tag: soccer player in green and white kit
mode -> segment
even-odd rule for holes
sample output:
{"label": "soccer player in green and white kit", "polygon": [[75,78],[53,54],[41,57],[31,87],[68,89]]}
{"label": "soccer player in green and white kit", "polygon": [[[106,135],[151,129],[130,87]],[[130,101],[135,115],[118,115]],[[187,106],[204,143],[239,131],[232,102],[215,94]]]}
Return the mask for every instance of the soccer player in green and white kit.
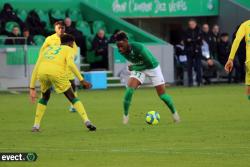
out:
{"label": "soccer player in green and white kit", "polygon": [[129,118],[129,108],[131,103],[132,97],[135,91],[144,81],[146,76],[149,77],[159,96],[162,101],[167,105],[171,112],[174,122],[180,122],[180,118],[176,110],[171,97],[165,93],[165,82],[161,70],[160,66],[158,61],[146,47],[142,44],[137,42],[133,42],[129,43],[127,35],[123,32],[119,32],[116,37],[116,43],[119,51],[128,61],[133,64],[128,66],[130,72],[131,70],[131,74],[128,81],[123,104],[124,110],[123,123],[127,125]]}

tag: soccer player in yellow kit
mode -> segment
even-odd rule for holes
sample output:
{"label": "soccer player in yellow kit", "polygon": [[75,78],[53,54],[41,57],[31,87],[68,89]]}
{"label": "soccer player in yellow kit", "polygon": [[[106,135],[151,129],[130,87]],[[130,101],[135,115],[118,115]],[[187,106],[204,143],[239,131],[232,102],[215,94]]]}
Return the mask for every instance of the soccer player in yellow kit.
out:
{"label": "soccer player in yellow kit", "polygon": [[61,41],[61,45],[57,45],[49,46],[43,50],[40,54],[37,62],[33,71],[31,80],[30,85],[30,97],[32,102],[34,103],[36,99],[36,92],[35,87],[36,79],[40,80],[41,86],[42,97],[37,104],[35,120],[34,125],[32,129],[33,132],[38,132],[40,128],[40,123],[43,115],[46,109],[47,104],[50,98],[51,90],[51,86],[54,86],[56,93],[63,93],[73,105],[74,107],[80,115],[84,122],[87,128],[91,131],[95,131],[97,129],[89,120],[82,103],[75,96],[72,90],[70,81],[68,80],[68,76],[66,72],[69,68],[79,80],[81,84],[82,84],[84,88],[91,88],[91,84],[85,81],[84,80],[79,71],[74,63],[73,57],[72,50],[74,39],[71,35],[63,34],[60,39]]}
{"label": "soccer player in yellow kit", "polygon": [[[63,21],[58,21],[54,24],[55,30],[55,34],[52,35],[47,37],[40,50],[41,53],[45,48],[47,48],[48,46],[59,45],[61,44],[60,37],[61,36],[64,34],[65,34],[65,25]],[[75,79],[75,77],[73,73],[69,70],[67,70],[67,73],[69,77],[69,80],[71,83],[72,88],[76,97],[77,97],[76,87],[74,79]],[[76,56],[77,54],[77,46],[75,42],[74,41],[73,47],[73,51],[74,55],[72,56]],[[74,107],[71,105],[69,110],[72,112],[74,112],[76,111]]]}
{"label": "soccer player in yellow kit", "polygon": [[234,39],[233,43],[229,57],[229,58],[225,66],[225,70],[228,72],[231,72],[233,68],[233,62],[235,55],[235,54],[242,39],[245,37],[246,45],[246,63],[245,61],[246,69],[246,74],[245,83],[247,87],[247,94],[249,101],[250,99],[250,20],[246,20],[248,21],[243,22],[240,26],[236,34],[236,38]]}

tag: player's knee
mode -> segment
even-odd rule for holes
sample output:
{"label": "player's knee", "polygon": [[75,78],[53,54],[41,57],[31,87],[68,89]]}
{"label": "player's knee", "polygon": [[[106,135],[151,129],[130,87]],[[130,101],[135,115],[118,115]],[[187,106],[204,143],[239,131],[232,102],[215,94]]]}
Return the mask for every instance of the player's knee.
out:
{"label": "player's knee", "polygon": [[39,99],[38,103],[45,105],[47,105],[48,102],[49,101],[43,98],[42,98],[40,99]]}
{"label": "player's knee", "polygon": [[80,100],[78,98],[74,98],[70,100],[72,104],[74,104]]}
{"label": "player's knee", "polygon": [[48,102],[50,98],[50,90],[49,90],[44,93],[42,93],[42,99],[43,99]]}

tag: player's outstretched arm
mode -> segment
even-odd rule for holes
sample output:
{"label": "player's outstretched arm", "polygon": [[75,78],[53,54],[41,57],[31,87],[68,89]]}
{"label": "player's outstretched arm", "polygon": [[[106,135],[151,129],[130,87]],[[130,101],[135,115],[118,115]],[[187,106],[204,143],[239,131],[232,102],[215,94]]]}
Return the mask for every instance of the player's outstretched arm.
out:
{"label": "player's outstretched arm", "polygon": [[246,34],[245,29],[245,23],[241,24],[241,25],[237,31],[236,36],[233,42],[230,53],[229,58],[229,59],[234,60],[235,54],[238,48],[241,41],[245,35]]}
{"label": "player's outstretched arm", "polygon": [[70,56],[68,56],[67,59],[67,64],[69,68],[79,80],[82,86],[86,89],[88,89],[92,87],[92,84],[84,80],[80,72],[74,62],[72,57]]}
{"label": "player's outstretched arm", "polygon": [[38,59],[32,73],[30,84],[30,88],[35,88],[36,79],[38,70],[38,67],[40,63],[42,56],[41,56],[44,49],[48,47],[49,45],[49,41],[48,43],[49,39],[47,37],[43,44],[41,48],[40,47],[39,55]]}
{"label": "player's outstretched arm", "polygon": [[232,59],[228,59],[227,63],[225,64],[225,68],[224,66],[226,72],[228,73],[232,71],[233,67],[234,63],[233,65],[233,60]]}
{"label": "player's outstretched arm", "polygon": [[84,89],[90,89],[92,86],[92,84],[84,80],[80,81],[80,82]]}
{"label": "player's outstretched arm", "polygon": [[30,98],[31,103],[35,103],[37,97],[35,88],[30,88],[29,96]]}
{"label": "player's outstretched arm", "polygon": [[40,53],[39,56],[34,68],[32,74],[30,82],[30,88],[35,88],[35,86],[37,78],[38,68],[40,64],[42,57],[42,56]]}

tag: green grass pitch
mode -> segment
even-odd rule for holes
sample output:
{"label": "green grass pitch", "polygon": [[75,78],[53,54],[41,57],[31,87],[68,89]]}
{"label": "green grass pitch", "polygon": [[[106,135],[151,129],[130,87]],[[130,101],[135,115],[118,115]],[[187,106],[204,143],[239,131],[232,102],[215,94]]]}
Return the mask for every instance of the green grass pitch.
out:
{"label": "green grass pitch", "polygon": [[[220,85],[209,87],[193,88],[175,87],[167,88],[167,92],[172,96],[182,119],[181,124],[173,124],[170,113],[164,104],[157,96],[153,88],[146,88],[138,89],[134,96],[131,108],[129,125],[125,126],[122,123],[122,101],[124,89],[115,89],[96,91],[79,91],[79,97],[84,104],[90,118],[97,127],[97,132],[90,132],[84,127],[78,114],[68,112],[68,103],[63,95],[52,94],[42,125],[40,133],[33,133],[30,131],[32,126],[35,112],[35,105],[30,105],[27,92],[16,95],[4,93],[0,93],[0,152],[36,152],[38,156],[37,162],[0,162],[0,167],[19,166],[28,167],[32,166],[39,167],[110,167],[212,167],[233,167],[237,166],[242,167],[250,166],[250,102],[246,97],[244,93],[245,89],[243,85]],[[156,126],[151,126],[145,123],[145,113],[150,110],[154,110],[159,112],[161,116],[160,124]]]}

